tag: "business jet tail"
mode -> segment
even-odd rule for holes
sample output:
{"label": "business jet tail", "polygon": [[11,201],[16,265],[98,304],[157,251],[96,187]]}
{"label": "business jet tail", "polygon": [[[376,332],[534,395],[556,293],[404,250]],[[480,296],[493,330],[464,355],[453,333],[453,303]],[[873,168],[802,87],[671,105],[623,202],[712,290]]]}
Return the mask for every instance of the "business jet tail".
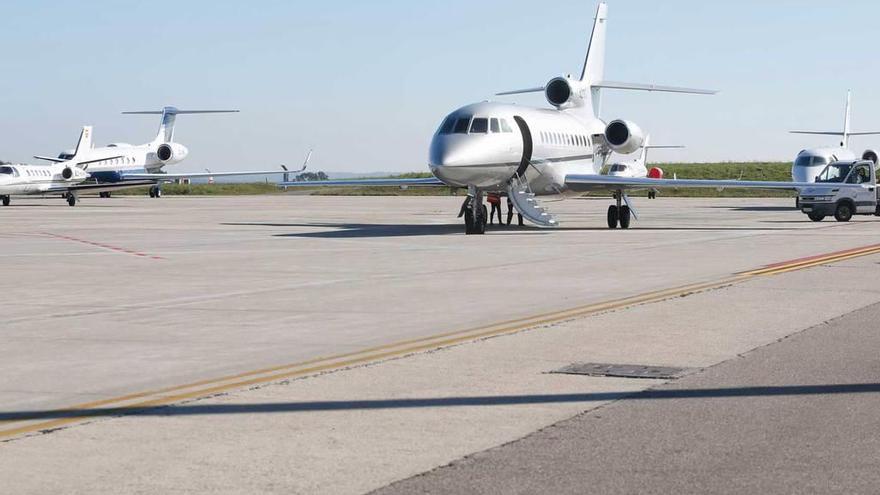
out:
{"label": "business jet tail", "polygon": [[160,143],[169,143],[173,142],[174,134],[174,129],[177,115],[192,114],[208,114],[231,113],[238,113],[240,110],[181,110],[171,106],[167,106],[159,111],[129,111],[121,113],[128,115],[161,115],[161,123],[156,137],[153,142]]}
{"label": "business jet tail", "polygon": [[92,134],[93,126],[83,126],[77,145],[75,149],[73,159],[76,159],[82,153],[86,152],[92,148]]}
{"label": "business jet tail", "polygon": [[793,134],[810,135],[837,136],[842,138],[841,143],[840,142],[842,148],[849,148],[849,138],[853,136],[863,136],[880,135],[880,131],[862,132],[851,132],[851,91],[847,93],[847,97],[845,111],[845,118],[843,131],[805,131],[801,130],[789,131]]}

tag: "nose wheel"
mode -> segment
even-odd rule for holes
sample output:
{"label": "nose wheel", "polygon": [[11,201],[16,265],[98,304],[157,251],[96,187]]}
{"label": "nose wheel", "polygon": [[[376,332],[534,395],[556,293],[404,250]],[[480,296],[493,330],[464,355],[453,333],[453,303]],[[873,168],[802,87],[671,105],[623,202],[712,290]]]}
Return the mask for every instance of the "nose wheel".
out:
{"label": "nose wheel", "polygon": [[5,195],[1,197],[0,198],[2,198],[2,205],[5,206],[9,206],[11,200],[10,196],[6,195]]}
{"label": "nose wheel", "polygon": [[480,235],[485,234],[488,216],[488,208],[482,203],[483,196],[481,192],[477,191],[473,191],[467,198],[462,206],[462,215],[464,218],[467,235]]}
{"label": "nose wheel", "polygon": [[68,205],[72,207],[76,206],[77,202],[77,198],[75,194],[71,193],[67,193],[67,201]]}
{"label": "nose wheel", "polygon": [[156,185],[158,186],[153,186],[149,188],[149,197],[152,198],[161,198],[161,194],[162,195],[160,186]]}

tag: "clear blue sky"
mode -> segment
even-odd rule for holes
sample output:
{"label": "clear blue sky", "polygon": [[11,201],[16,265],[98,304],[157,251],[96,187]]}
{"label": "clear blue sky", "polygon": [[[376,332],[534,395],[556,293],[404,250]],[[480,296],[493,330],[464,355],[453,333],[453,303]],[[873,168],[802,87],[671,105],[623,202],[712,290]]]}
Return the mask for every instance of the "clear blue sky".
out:
{"label": "clear blue sky", "polygon": [[[494,92],[543,84],[552,77],[579,71],[596,4],[595,0],[502,0],[423,2],[396,0],[365,2],[348,0],[231,2],[223,1],[61,1],[5,2],[0,42],[4,73],[0,80],[5,116],[0,123],[0,158],[18,161],[72,147],[82,124],[93,124],[98,144],[119,141],[139,143],[154,135],[158,122],[154,117],[122,117],[119,111],[157,109],[169,103],[182,108],[240,108],[241,115],[180,117],[176,137],[191,148],[190,158],[178,170],[253,168],[300,161],[310,144],[316,147],[314,168],[335,171],[425,171],[428,141],[441,118],[456,107],[489,98]],[[715,88],[723,92],[713,97],[606,92],[602,117],[632,119],[654,135],[655,143],[686,144],[687,150],[657,153],[657,160],[791,159],[802,147],[834,140],[787,135],[788,128],[841,128],[846,89],[854,90],[855,130],[880,130],[880,107],[878,45],[872,22],[880,17],[880,3],[866,0],[792,0],[719,2],[700,0],[609,0],[609,40],[606,74],[609,79]],[[854,147],[880,146],[879,139],[857,138]],[[523,97],[513,101],[545,105],[540,97]]]}

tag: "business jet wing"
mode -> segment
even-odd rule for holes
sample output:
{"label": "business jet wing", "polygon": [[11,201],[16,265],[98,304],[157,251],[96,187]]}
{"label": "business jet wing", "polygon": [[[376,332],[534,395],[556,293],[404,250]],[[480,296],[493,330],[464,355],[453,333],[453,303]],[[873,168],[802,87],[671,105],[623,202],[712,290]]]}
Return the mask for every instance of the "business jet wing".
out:
{"label": "business jet wing", "polygon": [[[816,185],[812,183],[759,181],[727,180],[630,178],[601,175],[566,175],[565,183],[571,190],[579,192],[604,191],[674,188],[699,188],[718,189],[739,188],[777,190],[796,190]],[[859,187],[858,185],[842,184],[835,184],[835,186],[846,187],[850,186]]]}
{"label": "business jet wing", "polygon": [[342,179],[332,180],[310,181],[282,182],[278,186],[293,187],[309,187],[332,186],[372,186],[379,187],[383,186],[400,187],[432,187],[447,186],[443,182],[433,176],[428,178],[401,178],[395,179],[391,178],[361,179]]}
{"label": "business jet wing", "polygon": [[179,179],[214,178],[221,177],[237,177],[275,175],[289,173],[297,173],[300,171],[289,171],[281,169],[273,169],[275,170],[252,171],[216,172],[175,173],[140,173],[138,172],[121,174],[123,181],[136,180],[169,181]]}
{"label": "business jet wing", "polygon": [[125,189],[142,187],[155,185],[157,181],[151,180],[142,180],[140,181],[130,181],[110,183],[98,183],[88,182],[66,186],[56,187],[48,191],[50,193],[65,193],[69,192],[84,193],[93,193],[110,192]]}

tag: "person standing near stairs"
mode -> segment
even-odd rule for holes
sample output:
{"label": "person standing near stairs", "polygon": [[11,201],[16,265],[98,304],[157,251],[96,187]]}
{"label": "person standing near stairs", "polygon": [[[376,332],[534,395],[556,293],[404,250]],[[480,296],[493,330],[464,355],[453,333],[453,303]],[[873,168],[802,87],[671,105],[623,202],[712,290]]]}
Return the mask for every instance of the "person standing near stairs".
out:
{"label": "person standing near stairs", "polygon": [[[507,201],[507,206],[508,210],[507,219],[507,225],[510,226],[514,212],[514,208],[512,200],[508,196]],[[519,226],[524,226],[523,220],[523,216],[517,211],[518,221]]]}
{"label": "person standing near stairs", "polygon": [[502,216],[502,212],[500,204],[500,197],[496,194],[487,194],[487,200],[491,206],[490,218],[489,219],[489,224],[492,225],[494,220],[496,211],[499,223],[499,226],[503,225]]}

